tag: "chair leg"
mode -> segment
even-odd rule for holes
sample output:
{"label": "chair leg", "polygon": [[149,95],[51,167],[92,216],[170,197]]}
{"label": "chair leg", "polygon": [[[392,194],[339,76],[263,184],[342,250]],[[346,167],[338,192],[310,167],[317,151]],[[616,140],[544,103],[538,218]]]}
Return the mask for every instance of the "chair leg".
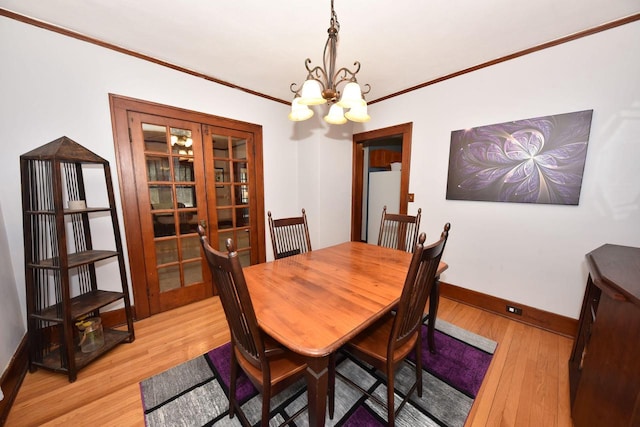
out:
{"label": "chair leg", "polygon": [[387,409],[388,427],[394,427],[395,423],[395,415],[394,392],[394,371],[393,367],[390,367],[387,372],[388,376],[387,381]]}
{"label": "chair leg", "polygon": [[329,418],[332,420],[334,416],[335,402],[335,386],[336,364],[336,354],[332,353],[329,359],[328,384],[328,400]]}
{"label": "chair leg", "polygon": [[231,362],[230,377],[229,400],[229,418],[233,418],[235,414],[236,396],[236,383],[238,364],[235,355],[235,351],[232,347],[231,352]]}
{"label": "chair leg", "polygon": [[421,333],[418,333],[418,338],[416,343],[416,347],[415,351],[416,355],[415,359],[416,361],[416,371],[417,391],[418,397],[422,397],[423,386],[422,377],[422,344]]}
{"label": "chair leg", "polygon": [[262,408],[261,427],[268,427],[269,425],[270,406],[271,390],[269,383],[265,383],[262,392]]}

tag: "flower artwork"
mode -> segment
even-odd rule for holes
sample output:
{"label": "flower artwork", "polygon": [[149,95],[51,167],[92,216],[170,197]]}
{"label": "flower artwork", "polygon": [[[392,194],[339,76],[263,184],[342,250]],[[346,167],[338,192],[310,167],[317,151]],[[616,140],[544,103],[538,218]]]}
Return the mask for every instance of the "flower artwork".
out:
{"label": "flower artwork", "polygon": [[450,200],[469,200],[572,205],[578,205],[593,110],[554,115],[454,131],[451,135],[450,157],[446,198]]}

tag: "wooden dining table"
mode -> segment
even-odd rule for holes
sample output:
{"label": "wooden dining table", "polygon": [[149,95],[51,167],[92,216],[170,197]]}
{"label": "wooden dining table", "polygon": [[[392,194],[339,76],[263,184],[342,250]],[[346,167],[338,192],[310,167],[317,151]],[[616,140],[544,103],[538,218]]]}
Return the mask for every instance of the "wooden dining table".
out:
{"label": "wooden dining table", "polygon": [[[253,265],[243,269],[259,325],[263,331],[291,350],[305,357],[307,362],[306,380],[307,384],[309,426],[324,426],[328,386],[328,365],[330,356],[343,345],[388,312],[398,303],[411,260],[412,254],[402,251],[359,242],[347,242],[341,244],[265,263]],[[430,318],[434,320],[437,310],[438,286],[434,286],[430,298],[429,308]],[[429,342],[432,347],[434,321],[429,321]],[[438,275],[448,268],[446,263],[440,262]]]}

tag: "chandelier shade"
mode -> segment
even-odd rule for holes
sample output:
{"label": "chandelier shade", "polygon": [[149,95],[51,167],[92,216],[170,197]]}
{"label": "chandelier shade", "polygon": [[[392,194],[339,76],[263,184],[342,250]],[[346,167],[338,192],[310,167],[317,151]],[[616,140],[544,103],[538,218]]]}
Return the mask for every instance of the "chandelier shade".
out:
{"label": "chandelier shade", "polygon": [[343,108],[337,104],[333,104],[330,108],[328,114],[324,118],[325,121],[331,124],[343,124],[347,122],[347,118],[345,116]]}
{"label": "chandelier shade", "polygon": [[342,95],[338,104],[339,105],[344,108],[351,108],[362,105],[365,102],[362,96],[361,88],[358,83],[354,82],[350,82],[345,85]]}
{"label": "chandelier shade", "polygon": [[368,122],[372,118],[368,115],[366,102],[363,102],[363,104],[352,107],[351,109],[344,114],[346,118],[350,120],[350,121],[362,123]]}
{"label": "chandelier shade", "polygon": [[322,104],[327,103],[327,99],[322,96],[322,88],[321,84],[317,80],[309,79],[304,82],[301,93],[300,98],[300,103],[306,105],[318,105]]}
{"label": "chandelier shade", "polygon": [[[289,119],[293,121],[300,121],[305,120],[313,116],[313,111],[307,107],[328,103],[330,107],[329,112],[324,118],[329,124],[341,124],[346,123],[347,119],[357,122],[365,122],[370,120],[364,97],[370,90],[370,86],[366,84],[364,92],[357,81],[356,76],[360,69],[360,63],[355,61],[353,70],[343,67],[336,70],[336,63],[338,36],[340,26],[334,8],[334,1],[331,0],[331,11],[330,26],[328,30],[328,38],[324,49],[323,66],[311,66],[312,61],[307,57],[305,64],[307,75],[301,88],[293,82],[289,89],[295,94]],[[344,86],[341,94],[340,85]],[[301,107],[306,107],[306,111]],[[345,109],[349,110],[345,114]]]}
{"label": "chandelier shade", "polygon": [[308,119],[314,115],[314,112],[308,106],[303,104],[300,102],[301,98],[296,96],[292,102],[292,107],[291,111],[288,116],[289,120],[294,121],[303,121]]}

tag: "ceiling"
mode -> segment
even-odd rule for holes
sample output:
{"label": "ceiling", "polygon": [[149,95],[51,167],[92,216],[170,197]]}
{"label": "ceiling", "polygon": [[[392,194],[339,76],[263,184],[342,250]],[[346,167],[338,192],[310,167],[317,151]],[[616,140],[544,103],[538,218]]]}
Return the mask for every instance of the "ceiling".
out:
{"label": "ceiling", "polygon": [[[0,0],[0,8],[90,37],[284,102],[290,102],[293,96],[289,89],[291,83],[301,84],[306,76],[304,61],[308,56],[314,65],[320,65],[330,19],[330,0],[234,0],[220,1],[188,0]],[[341,26],[336,67],[351,67],[355,60],[363,64],[357,80],[362,84],[369,83],[372,88],[366,99],[371,102],[442,77],[620,19],[640,14],[639,0],[382,0],[335,0],[335,9]]]}

